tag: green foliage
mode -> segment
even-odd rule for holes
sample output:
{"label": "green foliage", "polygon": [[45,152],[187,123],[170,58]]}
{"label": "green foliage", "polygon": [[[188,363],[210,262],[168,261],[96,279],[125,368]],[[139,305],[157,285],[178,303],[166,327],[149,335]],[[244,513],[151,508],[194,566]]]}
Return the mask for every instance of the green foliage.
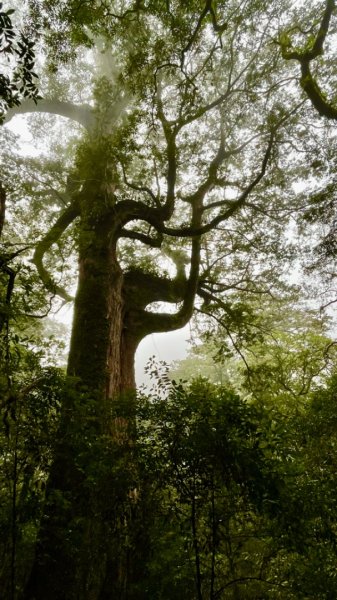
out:
{"label": "green foliage", "polygon": [[[152,556],[150,560],[148,585],[153,598],[178,598],[184,588],[188,598],[233,597],[240,581],[248,599],[251,589],[246,583],[246,578],[264,579],[259,572],[259,551],[268,552],[268,535],[259,512],[267,502],[276,502],[278,497],[277,467],[263,447],[260,421],[261,416],[256,409],[225,388],[215,386],[200,378],[186,388],[174,383],[167,395],[161,399],[155,397],[141,399],[138,432],[138,451],[146,482],[156,482],[149,500],[153,505],[149,526],[152,539]],[[254,553],[251,546],[251,537],[256,538]],[[261,584],[263,590],[268,590],[268,585]]]}
{"label": "green foliage", "polygon": [[151,540],[152,548],[145,571],[147,575],[142,584],[153,598],[179,598],[184,588],[188,598],[266,598],[333,598],[336,593],[336,530],[337,508],[334,491],[335,447],[336,382],[334,377],[311,394],[306,391],[306,402],[299,413],[297,401],[289,397],[287,408],[281,395],[279,403],[276,392],[273,406],[244,400],[228,388],[217,386],[201,378],[188,384],[170,383],[163,366],[152,364],[151,371],[159,380],[155,395],[140,398],[138,413],[138,450],[142,476],[142,500],[152,516],[144,525]]}
{"label": "green foliage", "polygon": [[[52,368],[42,368],[33,354],[27,352],[24,360],[19,365],[21,372],[14,383],[9,378],[10,388],[2,386],[0,436],[1,456],[0,503],[1,507],[0,518],[1,543],[0,550],[3,560],[0,574],[1,588],[5,597],[15,598],[29,570],[34,554],[35,543],[42,512],[46,483],[53,453],[53,449],[57,432],[63,377],[59,370]],[[24,365],[25,361],[29,373],[24,374]]]}
{"label": "green foliage", "polygon": [[[22,32],[16,33],[11,17],[15,11],[13,9],[3,10],[3,4],[0,2],[0,50],[3,60],[1,66],[4,70],[0,75],[0,123],[2,123],[4,118],[4,114],[8,109],[19,105],[24,98],[32,98],[35,102],[40,98],[36,84],[37,76],[34,70],[35,54],[34,50],[35,42],[33,41]],[[14,61],[14,67],[11,66]]]}

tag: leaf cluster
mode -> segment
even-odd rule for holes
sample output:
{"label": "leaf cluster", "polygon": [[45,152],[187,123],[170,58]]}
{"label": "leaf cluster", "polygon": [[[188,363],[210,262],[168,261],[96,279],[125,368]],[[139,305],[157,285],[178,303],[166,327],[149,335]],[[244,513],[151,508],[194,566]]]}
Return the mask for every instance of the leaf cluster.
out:
{"label": "leaf cluster", "polygon": [[0,75],[0,123],[3,121],[6,110],[19,105],[24,98],[31,98],[36,102],[40,98],[36,81],[38,77],[34,71],[35,57],[34,47],[35,43],[22,32],[16,33],[12,22],[11,15],[15,12],[12,8],[4,12],[2,3],[0,3],[0,56],[4,58],[8,65],[12,64],[11,58],[15,59],[14,66],[12,73],[8,74],[5,64],[1,64],[5,70]]}

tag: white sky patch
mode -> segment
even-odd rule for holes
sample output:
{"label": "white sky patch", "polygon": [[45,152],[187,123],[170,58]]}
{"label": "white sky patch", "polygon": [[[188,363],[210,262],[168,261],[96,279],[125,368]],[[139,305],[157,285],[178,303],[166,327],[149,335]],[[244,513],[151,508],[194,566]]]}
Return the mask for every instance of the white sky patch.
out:
{"label": "white sky patch", "polygon": [[[151,334],[142,340],[137,350],[135,363],[136,381],[138,386],[143,385],[150,387],[151,383],[150,377],[145,372],[145,368],[151,357],[155,356],[156,360],[168,363],[186,358],[189,345],[190,335],[190,329],[188,324],[184,328],[171,332],[155,334]],[[65,324],[69,327],[69,339],[73,315],[73,303],[67,303],[54,315],[49,315],[53,320]]]}
{"label": "white sky patch", "polygon": [[41,150],[37,148],[35,141],[27,123],[27,119],[25,115],[17,115],[12,118],[10,122],[5,125],[7,128],[15,134],[20,136],[20,154],[23,156],[37,156],[41,154]]}
{"label": "white sky patch", "polygon": [[151,386],[151,381],[149,375],[144,370],[150,358],[154,355],[158,361],[162,361],[169,363],[175,360],[180,360],[186,358],[189,345],[190,335],[190,329],[187,324],[184,328],[171,332],[156,334],[152,334],[143,339],[136,352],[136,381],[138,386],[142,385]]}

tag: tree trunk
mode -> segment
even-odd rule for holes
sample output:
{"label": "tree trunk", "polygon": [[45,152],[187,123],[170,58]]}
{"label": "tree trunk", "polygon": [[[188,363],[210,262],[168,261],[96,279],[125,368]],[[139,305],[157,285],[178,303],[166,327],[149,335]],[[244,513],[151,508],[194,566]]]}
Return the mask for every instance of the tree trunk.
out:
{"label": "tree trunk", "polygon": [[[87,219],[82,215],[80,240],[79,278],[68,366],[68,371],[72,384],[65,394],[58,439],[47,490],[45,511],[41,526],[35,561],[24,596],[26,600],[94,600],[101,598],[127,598],[126,560],[120,548],[125,542],[127,514],[131,503],[130,490],[137,486],[130,432],[133,420],[129,410],[134,396],[134,357],[138,342],[124,326],[123,276],[116,258],[116,244],[111,223],[106,214],[93,221],[92,215]],[[132,397],[129,406],[124,397],[125,414],[118,414],[118,399],[122,393]]]}
{"label": "tree trunk", "polygon": [[97,393],[103,398],[112,398],[122,391],[122,367],[121,344],[123,329],[123,301],[122,294],[123,276],[116,257],[116,240],[112,239],[113,233],[106,222],[98,222],[93,230],[92,224],[82,227],[80,244],[79,275],[79,280],[75,303],[73,327],[68,364],[68,375],[78,378],[83,385]]}

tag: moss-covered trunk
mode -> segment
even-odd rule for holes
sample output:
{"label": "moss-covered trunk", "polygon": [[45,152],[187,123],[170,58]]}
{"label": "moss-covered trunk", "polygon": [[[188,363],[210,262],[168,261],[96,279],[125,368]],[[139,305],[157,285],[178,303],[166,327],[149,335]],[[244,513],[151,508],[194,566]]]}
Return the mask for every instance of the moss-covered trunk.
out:
{"label": "moss-covered trunk", "polygon": [[123,276],[116,257],[116,240],[108,218],[100,222],[84,224],[80,238],[79,280],[75,303],[74,317],[68,367],[68,374],[77,378],[89,389],[100,392],[101,397],[111,399],[124,390],[127,384],[134,388],[133,359],[125,361],[125,353],[129,354],[130,350],[126,342],[123,321],[124,314],[123,295]]}
{"label": "moss-covered trunk", "polygon": [[70,383],[62,409],[60,430],[49,480],[45,512],[42,522],[35,561],[25,595],[26,600],[96,600],[104,598],[125,598],[126,580],[125,565],[116,563],[113,556],[121,552],[113,539],[119,536],[123,546],[125,507],[130,500],[130,489],[135,487],[136,476],[132,467],[133,461],[128,419],[114,411],[121,393],[126,397],[134,387],[134,356],[137,345],[130,331],[124,329],[123,276],[116,258],[116,242],[112,223],[107,216],[86,218],[85,212],[82,216],[80,236],[79,280],[75,303],[75,309],[68,368]]}

